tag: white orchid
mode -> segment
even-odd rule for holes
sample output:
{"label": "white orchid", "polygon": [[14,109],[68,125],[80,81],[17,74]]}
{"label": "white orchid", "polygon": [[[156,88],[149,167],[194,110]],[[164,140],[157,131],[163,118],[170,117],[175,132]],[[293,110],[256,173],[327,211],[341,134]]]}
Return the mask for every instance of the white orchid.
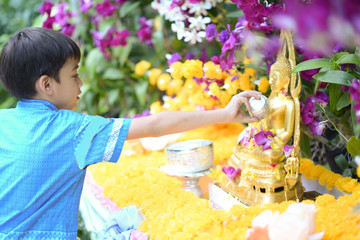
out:
{"label": "white orchid", "polygon": [[203,2],[205,3],[190,4],[189,11],[190,14],[201,15],[208,15],[206,10],[207,10],[211,9],[212,6],[210,2]]}
{"label": "white orchid", "polygon": [[190,23],[189,28],[192,29],[196,29],[197,31],[201,30],[205,30],[206,28],[206,24],[210,23],[211,22],[211,18],[209,17],[204,17],[200,15],[201,16],[195,17],[191,17],[188,19]]}
{"label": "white orchid", "polygon": [[202,42],[206,35],[205,31],[202,31],[198,32],[194,29],[191,31],[185,31],[185,37],[184,41],[187,42],[189,42],[191,44],[195,44],[197,42]]}
{"label": "white orchid", "polygon": [[185,35],[185,26],[184,22],[180,21],[177,21],[173,23],[172,22],[171,27],[172,31],[177,33],[177,37],[180,41]]}

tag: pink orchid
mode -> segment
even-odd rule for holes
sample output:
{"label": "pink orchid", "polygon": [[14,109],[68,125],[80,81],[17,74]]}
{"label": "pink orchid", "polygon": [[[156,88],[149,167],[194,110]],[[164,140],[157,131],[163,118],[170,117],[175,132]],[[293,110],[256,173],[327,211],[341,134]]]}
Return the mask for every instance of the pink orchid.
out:
{"label": "pink orchid", "polygon": [[285,145],[283,148],[285,155],[286,159],[287,158],[290,156],[291,152],[294,148],[294,146]]}
{"label": "pink orchid", "polygon": [[231,180],[236,177],[240,172],[241,175],[241,169],[237,168],[236,170],[235,168],[231,166],[227,167],[224,166],[222,169],[222,170],[227,176],[230,180]]}

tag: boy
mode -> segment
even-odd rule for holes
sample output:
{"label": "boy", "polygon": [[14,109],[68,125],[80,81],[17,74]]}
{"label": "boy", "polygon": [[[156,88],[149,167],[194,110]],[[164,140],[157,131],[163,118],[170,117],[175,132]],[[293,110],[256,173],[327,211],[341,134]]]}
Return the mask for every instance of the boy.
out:
{"label": "boy", "polygon": [[254,122],[258,119],[242,115],[239,111],[241,105],[245,104],[248,110],[248,99],[253,96],[259,99],[260,93],[253,91],[247,91],[233,97],[229,104],[223,109],[193,112],[164,112],[138,119],[108,119],[96,116],[83,115],[74,112],[81,90],[82,83],[77,74],[78,63],[81,55],[78,47],[71,39],[60,33],[52,30],[40,28],[27,28],[12,36],[2,50],[0,57],[0,77],[3,87],[20,99],[16,108],[0,110],[0,231],[0,239],[76,239],[79,201],[87,166],[99,162],[117,162],[125,140],[145,137],[156,136],[185,131],[216,123],[239,122]]}

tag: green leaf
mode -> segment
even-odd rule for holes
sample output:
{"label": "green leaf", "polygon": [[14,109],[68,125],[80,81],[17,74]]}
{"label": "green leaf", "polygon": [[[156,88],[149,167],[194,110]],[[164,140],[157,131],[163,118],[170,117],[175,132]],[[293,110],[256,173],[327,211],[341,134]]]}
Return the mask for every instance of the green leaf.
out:
{"label": "green leaf", "polygon": [[310,141],[309,137],[301,131],[300,142],[302,156],[306,158],[311,158],[312,154],[311,152]]}
{"label": "green leaf", "polygon": [[360,155],[360,139],[356,139],[353,135],[348,142],[346,146],[347,151],[354,157],[358,155]]}
{"label": "green leaf", "polygon": [[355,104],[353,100],[351,110],[351,116],[353,128],[353,132],[355,137],[358,138],[360,134],[360,125],[357,120],[356,112],[353,105]]}
{"label": "green leaf", "polygon": [[242,10],[237,10],[239,11],[235,11],[229,12],[230,13],[226,14],[226,17],[231,18],[233,18],[242,17],[244,14]]}
{"label": "green leaf", "polygon": [[135,92],[138,100],[141,106],[144,106],[146,102],[146,93],[148,85],[148,81],[142,81],[144,82],[137,83],[135,87]]}
{"label": "green leaf", "polygon": [[349,54],[349,52],[339,52],[335,54],[333,58],[333,62],[334,60],[335,62],[342,57]]}
{"label": "green leaf", "polygon": [[128,58],[130,53],[132,49],[132,44],[133,40],[130,36],[127,41],[127,45],[123,46],[120,46],[113,49],[116,55],[119,59],[120,66],[123,67]]}
{"label": "green leaf", "polygon": [[350,104],[350,97],[348,92],[347,92],[343,94],[340,98],[336,106],[336,110],[338,111],[345,107],[349,106]]}
{"label": "green leaf", "polygon": [[140,5],[140,1],[134,2],[130,2],[128,1],[126,2],[121,6],[120,11],[120,17],[124,17],[131,12],[132,12]]}
{"label": "green leaf", "polygon": [[329,84],[329,100],[330,110],[331,112],[335,112],[337,108],[337,105],[339,101],[341,92],[340,85],[336,84]]}
{"label": "green leaf", "polygon": [[116,80],[122,79],[124,78],[124,74],[123,73],[120,69],[114,68],[107,68],[105,72],[102,77],[105,79]]}
{"label": "green leaf", "polygon": [[342,71],[337,71],[333,70],[335,71],[328,71],[320,72],[312,77],[315,79],[324,82],[339,84],[343,85],[350,86],[354,77],[354,76],[346,72]]}
{"label": "green leaf", "polygon": [[332,67],[333,65],[333,64],[329,59],[325,58],[316,58],[318,59],[313,59],[302,62],[298,64],[294,67],[293,72],[294,73],[298,72],[312,69],[316,69],[324,67]]}
{"label": "green leaf", "polygon": [[334,158],[334,159],[338,167],[343,170],[347,169],[349,166],[349,165],[344,155],[342,154],[338,155]]}
{"label": "green leaf", "polygon": [[352,177],[352,170],[350,168],[346,168],[343,172],[342,176],[343,175],[345,177]]}
{"label": "green leaf", "polygon": [[336,62],[336,63],[340,65],[343,64],[355,64],[360,65],[360,57],[356,54],[347,54],[349,55],[345,55],[339,58]]}

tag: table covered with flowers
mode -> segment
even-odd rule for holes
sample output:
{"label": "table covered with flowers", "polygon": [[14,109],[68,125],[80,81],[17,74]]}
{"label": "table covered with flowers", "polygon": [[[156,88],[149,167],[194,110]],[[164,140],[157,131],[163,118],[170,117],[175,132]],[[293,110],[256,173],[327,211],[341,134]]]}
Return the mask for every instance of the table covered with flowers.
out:
{"label": "table covered with flowers", "polygon": [[[146,151],[136,142],[126,144],[123,154],[117,163],[113,164],[106,163],[93,166],[88,169],[95,183],[104,190],[97,196],[110,199],[118,209],[133,205],[140,209],[146,218],[137,229],[153,239],[246,239],[246,233],[252,226],[252,220],[266,210],[284,212],[294,201],[289,201],[275,204],[247,207],[235,205],[229,210],[215,209],[206,197],[200,198],[193,193],[182,189],[181,180],[170,176],[159,169],[166,163],[165,151]],[[335,188],[347,194],[336,198],[328,193],[317,197],[315,201],[305,199],[303,203],[316,205],[315,226],[315,232],[324,232],[323,239],[360,239],[360,214],[357,206],[360,202],[360,184],[354,179],[336,174],[319,165],[315,165],[310,159],[301,158],[301,171],[305,178],[317,180],[320,185],[325,185],[327,189]],[[214,164],[220,166],[233,153],[233,146],[239,132],[245,127],[241,124],[229,124],[225,125],[215,125],[183,133],[177,141],[201,138],[208,139],[214,142]],[[221,173],[216,168],[209,175],[214,178],[218,177]],[[285,234],[292,234],[286,230],[295,227],[290,224],[282,227]],[[300,227],[304,218],[299,217],[296,227]]]}

